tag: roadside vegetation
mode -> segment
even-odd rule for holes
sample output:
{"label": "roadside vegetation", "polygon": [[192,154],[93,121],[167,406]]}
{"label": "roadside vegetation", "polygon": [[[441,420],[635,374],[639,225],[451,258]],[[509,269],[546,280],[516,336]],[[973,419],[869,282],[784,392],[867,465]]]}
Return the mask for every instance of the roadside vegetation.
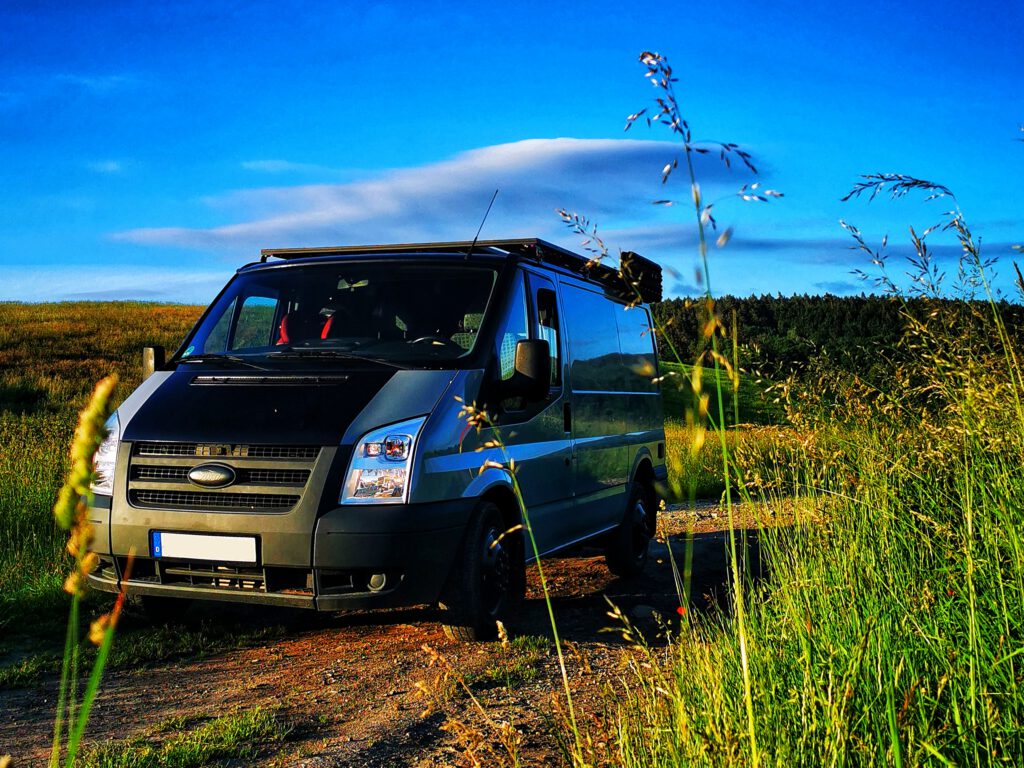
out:
{"label": "roadside vegetation", "polygon": [[120,400],[141,382],[141,348],[148,344],[160,344],[174,350],[201,312],[200,307],[118,302],[80,302],[30,305],[0,302],[0,536],[5,543],[0,549],[0,629],[32,628],[42,632],[63,628],[65,605],[61,587],[66,537],[59,534],[51,515],[56,494],[68,469],[68,450],[78,411],[85,406],[97,378],[114,372],[121,380],[114,397]]}
{"label": "roadside vegetation", "polygon": [[[637,638],[618,680],[610,680],[600,732],[583,724],[580,747],[567,750],[582,764],[753,765],[752,743],[762,765],[920,765],[1003,764],[1021,751],[1022,698],[1020,689],[1024,606],[1024,542],[1020,537],[1024,485],[1019,469],[1024,448],[1019,369],[997,312],[985,316],[985,306],[926,301],[902,305],[901,363],[871,378],[817,363],[767,393],[747,375],[736,392],[740,426],[725,430],[726,445],[735,462],[730,485],[734,494],[758,496],[767,514],[784,503],[800,511],[797,526],[779,530],[766,524],[761,536],[762,559],[770,564],[770,579],[745,582],[746,641],[756,742],[751,742],[742,683],[741,648],[734,612],[685,612],[673,627],[672,645],[650,648]],[[0,417],[5,449],[0,463],[4,539],[17,544],[3,549],[3,687],[29,687],[60,672],[60,645],[26,655],[18,637],[59,636],[64,618],[62,543],[49,512],[62,473],[74,410],[83,402],[94,365],[82,360],[82,376],[71,383],[41,371],[61,368],[59,357],[74,355],[72,341],[45,346],[15,373],[5,366],[3,383],[38,375],[30,406],[16,410],[9,399]],[[695,427],[685,418],[693,400],[691,366],[664,365],[667,430],[673,492],[680,498],[720,498],[724,485],[719,442],[707,438],[695,451]],[[112,668],[167,662],[278,637],[273,627],[240,636],[207,624],[161,627],[135,622],[123,626],[126,642],[112,646]],[[64,308],[97,334],[107,315],[105,305],[3,305],[0,312],[18,312],[22,342],[9,335],[2,355],[33,346],[33,332]],[[552,657],[531,640],[512,639],[522,651],[477,674],[469,684],[513,686],[528,680]],[[138,349],[146,342],[173,346],[198,308],[180,307],[178,327],[127,344],[107,365],[128,381],[138,376]],[[151,734],[123,742],[150,761],[178,742]],[[162,306],[126,305],[123,327],[152,327],[151,314]],[[87,757],[95,765],[117,765],[109,749]],[[704,368],[700,380],[705,391],[713,387],[713,370]],[[87,614],[109,609],[108,601],[84,606]]]}
{"label": "roadside vegetation", "polygon": [[187,717],[176,718],[153,727],[145,734],[104,744],[86,752],[80,762],[81,768],[194,768],[234,761],[230,764],[249,764],[263,752],[271,749],[282,742],[290,730],[273,709],[256,708],[207,720],[191,721]]}
{"label": "roadside vegetation", "polygon": [[[718,499],[727,518],[729,581],[710,610],[694,610],[688,552],[677,561],[678,612],[662,622],[669,641],[653,644],[613,605],[609,619],[630,642],[598,702],[573,700],[561,642],[535,637],[501,638],[503,653],[493,665],[467,676],[432,648],[425,649],[448,679],[449,690],[422,689],[430,704],[446,716],[444,728],[494,763],[521,764],[524,736],[498,711],[485,709],[476,695],[483,688],[526,684],[557,657],[566,687],[553,706],[551,729],[568,765],[593,766],[981,766],[1018,764],[1024,749],[1024,372],[1020,366],[1022,308],[991,293],[987,262],[950,189],[897,174],[864,176],[849,197],[921,195],[940,223],[920,234],[912,230],[911,290],[909,296],[888,277],[885,247],[869,246],[854,225],[843,224],[870,264],[877,297],[725,300],[678,301],[665,302],[654,312],[662,346],[670,500]],[[54,527],[50,510],[63,473],[72,417],[100,373],[118,372],[124,395],[137,385],[142,344],[176,345],[200,308],[136,304],[0,305],[0,538],[14,544],[0,549],[0,627],[6,631],[0,685],[25,686],[59,670],[61,654],[20,654],[16,638],[45,634],[62,623],[63,537]],[[205,723],[179,722],[86,753],[86,765],[204,765],[215,759],[251,759],[288,732],[274,711],[252,710]],[[646,52],[640,59],[661,95],[650,117],[679,139],[681,155],[663,173],[688,173],[705,276],[714,220],[689,160],[708,147],[694,140],[675,100],[675,77],[664,58]],[[114,663],[141,663],[239,643],[207,630],[173,639],[150,627]],[[737,501],[759,501],[759,567],[754,567],[732,514]],[[928,236],[952,239],[963,252],[955,277],[947,282],[929,250]],[[562,212],[598,259],[608,256],[589,221]],[[472,702],[480,727],[465,725],[447,706],[456,695]],[[713,148],[753,171],[753,160],[733,143]],[[740,196],[764,202],[782,194],[745,185]],[[792,525],[777,525],[783,506]]]}
{"label": "roadside vegetation", "polygon": [[[910,229],[909,290],[890,276],[886,244],[870,246],[855,225],[841,222],[871,271],[861,275],[881,298],[859,301],[897,319],[898,332],[861,323],[862,340],[830,354],[820,328],[794,329],[746,350],[748,365],[770,349],[790,355],[768,388],[785,407],[786,437],[736,442],[741,383],[737,312],[715,302],[709,282],[704,300],[694,303],[693,341],[673,343],[662,306],[655,324],[680,364],[687,349],[695,362],[686,446],[675,462],[698,461],[707,442],[717,444],[732,572],[725,601],[709,614],[690,611],[689,568],[680,564],[679,623],[667,648],[649,646],[621,612],[612,611],[635,646],[626,672],[609,690],[600,727],[562,741],[573,766],[912,766],[1011,765],[1024,753],[1024,535],[1024,474],[1024,374],[1019,363],[1019,307],[997,299],[989,284],[993,263],[984,256],[950,188],[900,174],[870,174],[858,181],[845,200],[916,196],[932,204],[929,229]],[[716,222],[693,169],[692,154],[713,151],[756,172],[752,160],[733,145],[695,142],[674,94],[677,78],[665,58],[645,51],[639,58],[658,94],[655,108],[629,115],[627,129],[642,117],[679,140],[681,156],[664,167],[663,182],[676,170],[688,174],[703,278],[708,281],[708,247]],[[749,569],[745,539],[734,532],[733,504],[756,495],[771,507],[789,504],[798,516],[790,527],[758,526],[762,570]],[[962,255],[950,279],[930,248],[929,237],[955,241]],[[561,214],[602,259],[608,254],[585,218]],[[743,185],[739,198],[763,203],[782,195],[754,184]],[[732,394],[734,418],[729,422],[727,395]],[[714,370],[712,387],[700,368]],[[819,343],[794,344],[802,335]],[[715,244],[726,246],[730,229]]]}
{"label": "roadside vegetation", "polygon": [[[709,616],[685,611],[670,648],[654,650],[638,640],[627,672],[608,698],[616,714],[605,728],[615,735],[606,741],[591,733],[576,763],[627,765],[1011,765],[1024,753],[1024,696],[1021,667],[1024,644],[1024,475],[1024,421],[1021,417],[1021,371],[995,314],[989,315],[986,333],[969,332],[937,302],[921,314],[906,310],[901,347],[915,355],[875,381],[838,371],[822,372],[789,395],[791,432],[788,443],[773,440],[774,462],[740,444],[734,451],[734,486],[766,498],[768,511],[796,495],[797,524],[789,528],[760,527],[761,555],[770,572],[764,581],[743,577],[743,594],[730,593],[726,610]],[[734,610],[741,599],[745,610],[742,627]],[[744,695],[744,666],[749,676],[749,700]],[[795,398],[813,386],[814,398]]]}

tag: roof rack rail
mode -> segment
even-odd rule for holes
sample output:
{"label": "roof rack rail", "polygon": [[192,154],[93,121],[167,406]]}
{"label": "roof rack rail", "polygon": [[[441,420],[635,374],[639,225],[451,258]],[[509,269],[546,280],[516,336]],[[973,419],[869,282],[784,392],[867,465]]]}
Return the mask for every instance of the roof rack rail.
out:
{"label": "roof rack rail", "polygon": [[445,253],[506,254],[513,254],[530,260],[559,266],[610,288],[627,300],[634,300],[638,295],[643,302],[657,302],[662,300],[662,270],[658,264],[635,253],[627,251],[622,253],[618,269],[540,239],[539,238],[469,241],[304,248],[262,249],[261,263],[271,258],[288,259],[317,257],[367,255],[390,253]]}

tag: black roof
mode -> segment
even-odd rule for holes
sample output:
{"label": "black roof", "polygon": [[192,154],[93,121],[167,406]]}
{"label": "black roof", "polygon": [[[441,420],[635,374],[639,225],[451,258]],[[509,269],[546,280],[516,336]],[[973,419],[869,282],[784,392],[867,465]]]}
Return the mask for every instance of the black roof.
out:
{"label": "black roof", "polygon": [[526,260],[556,266],[613,290],[627,300],[634,300],[638,295],[643,302],[661,301],[662,295],[662,271],[658,264],[633,252],[622,252],[619,269],[539,239],[518,239],[424,243],[302,248],[262,249],[261,263],[273,258],[288,260],[296,259],[315,260],[320,257],[329,258],[396,254],[415,255],[436,254],[486,256],[513,256]]}

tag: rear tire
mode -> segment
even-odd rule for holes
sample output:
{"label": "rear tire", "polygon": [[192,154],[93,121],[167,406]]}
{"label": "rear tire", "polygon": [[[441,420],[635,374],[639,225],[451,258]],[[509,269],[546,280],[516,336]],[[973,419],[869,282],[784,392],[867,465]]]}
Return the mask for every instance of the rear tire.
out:
{"label": "rear tire", "polygon": [[484,501],[477,507],[467,527],[466,533],[440,603],[445,634],[452,639],[463,641],[482,641],[494,639],[497,635],[496,621],[507,623],[520,607],[525,591],[525,569],[521,536],[519,532],[508,534],[498,505]]}
{"label": "rear tire", "polygon": [[615,575],[626,578],[638,576],[644,569],[648,558],[649,543],[654,533],[655,513],[652,503],[653,495],[641,483],[633,482],[630,486],[627,506],[622,521],[609,535],[605,551],[607,568]]}

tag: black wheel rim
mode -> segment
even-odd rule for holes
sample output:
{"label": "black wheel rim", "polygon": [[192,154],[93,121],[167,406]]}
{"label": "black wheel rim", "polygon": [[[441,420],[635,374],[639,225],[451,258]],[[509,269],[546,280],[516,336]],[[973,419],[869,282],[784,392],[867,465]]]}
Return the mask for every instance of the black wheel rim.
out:
{"label": "black wheel rim", "polygon": [[492,527],[483,538],[482,569],[482,590],[483,606],[491,617],[498,615],[503,606],[509,592],[511,577],[511,561],[509,552],[502,541],[500,533],[497,529]]}

